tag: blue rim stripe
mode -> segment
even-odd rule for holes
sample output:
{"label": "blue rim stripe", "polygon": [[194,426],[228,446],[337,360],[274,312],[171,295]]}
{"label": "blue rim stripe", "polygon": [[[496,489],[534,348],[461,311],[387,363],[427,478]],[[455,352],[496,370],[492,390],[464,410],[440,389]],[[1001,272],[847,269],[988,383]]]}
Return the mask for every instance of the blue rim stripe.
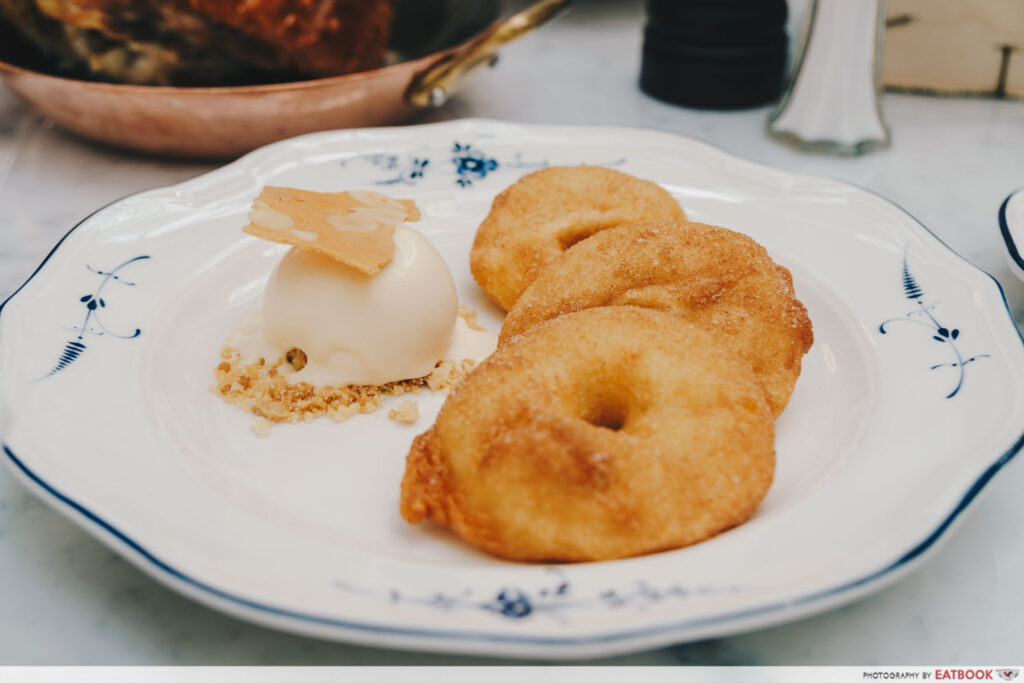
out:
{"label": "blue rim stripe", "polygon": [[1024,188],[1020,188],[1007,196],[1001,205],[998,214],[998,220],[1002,236],[1007,249],[1011,258],[1020,269],[1024,272],[1024,262],[1018,248],[1016,242],[1010,232],[1007,217],[1007,209],[1010,201],[1019,193],[1024,192]]}
{"label": "blue rim stripe", "polygon": [[[779,612],[837,596],[878,580],[918,559],[941,539],[952,524],[970,505],[996,473],[1016,456],[1024,446],[1024,433],[1013,445],[974,482],[954,509],[929,536],[893,563],[861,578],[799,598],[725,614],[679,622],[662,626],[590,637],[536,637],[491,633],[405,628],[354,622],[277,607],[233,594],[191,577],[169,565],[111,524],[46,482],[23,463],[4,442],[3,449],[10,464],[41,489],[130,549],[154,569],[212,596],[249,609],[302,622],[379,634],[543,646],[582,645],[619,642],[678,631],[680,636],[687,630]],[[1016,326],[1003,288],[995,277],[964,259],[908,211],[875,192],[846,181],[838,181],[878,197],[903,213],[946,249],[993,281],[1019,339],[1024,343],[1024,336]],[[131,193],[94,211],[73,227],[63,236],[26,281],[0,305],[0,315],[9,302],[37,275],[70,235],[101,211],[138,193]],[[1003,203],[999,212],[1000,228],[1015,261],[1024,269],[1024,262],[1008,234],[1005,213],[1013,192]],[[710,143],[701,142],[732,157],[736,156]]]}
{"label": "blue rim stripe", "polygon": [[91,522],[136,553],[153,567],[176,579],[213,596],[247,608],[273,615],[316,624],[381,634],[503,643],[552,646],[597,644],[626,641],[666,633],[683,631],[787,610],[841,594],[875,581],[918,558],[941,538],[949,527],[968,507],[988,482],[1024,445],[1024,435],[977,480],[953,511],[930,536],[892,564],[862,578],[799,598],[725,614],[683,621],[667,625],[588,637],[536,637],[467,631],[433,630],[384,626],[343,620],[269,605],[222,590],[185,574],[154,555],[144,547],[88,509],[48,484],[30,469],[4,444],[3,449],[10,462],[29,479],[51,496]]}

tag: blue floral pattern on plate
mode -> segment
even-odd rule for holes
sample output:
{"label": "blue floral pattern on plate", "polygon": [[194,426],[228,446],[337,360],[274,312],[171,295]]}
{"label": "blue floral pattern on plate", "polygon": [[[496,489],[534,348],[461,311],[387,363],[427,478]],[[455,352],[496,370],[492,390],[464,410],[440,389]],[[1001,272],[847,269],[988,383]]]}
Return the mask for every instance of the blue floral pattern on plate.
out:
{"label": "blue floral pattern on plate", "polygon": [[629,607],[642,608],[671,599],[684,599],[695,596],[739,592],[740,586],[706,586],[687,588],[678,582],[660,589],[640,579],[627,588],[609,588],[587,596],[576,596],[569,581],[560,569],[548,568],[552,580],[549,586],[532,591],[506,586],[497,589],[488,596],[477,596],[471,588],[455,593],[434,592],[428,595],[409,594],[393,589],[386,591],[373,591],[341,581],[334,582],[337,588],[368,598],[386,600],[393,604],[412,604],[444,611],[475,610],[514,620],[540,615],[551,617],[562,623],[567,621],[566,614],[574,610],[599,608],[618,609]]}
{"label": "blue floral pattern on plate", "polygon": [[483,179],[492,171],[496,170],[499,166],[497,159],[488,156],[482,152],[473,148],[471,144],[464,144],[455,142],[452,149],[452,159],[457,177],[456,183],[462,187],[468,187],[472,185],[474,179]]}
{"label": "blue floral pattern on plate", "polygon": [[907,299],[916,303],[917,307],[900,317],[889,319],[880,324],[879,329],[880,334],[888,334],[887,326],[895,322],[907,322],[925,326],[932,332],[932,340],[945,345],[952,352],[954,361],[932,365],[929,369],[952,368],[958,371],[956,384],[945,398],[952,398],[958,394],[963,385],[966,366],[982,358],[988,358],[991,354],[977,354],[965,358],[957,343],[961,333],[959,329],[947,327],[939,322],[933,312],[939,302],[925,303],[923,290],[912,273],[908,262],[909,246],[904,252],[902,272],[902,281],[904,294]]}
{"label": "blue floral pattern on plate", "polygon": [[[402,156],[396,154],[378,153],[363,155],[357,158],[362,160],[385,172],[384,177],[374,181],[379,185],[414,185],[423,178],[430,164],[430,160],[426,155],[426,149]],[[341,165],[346,165],[349,160],[342,160]]]}
{"label": "blue floral pattern on plate", "polygon": [[[433,153],[425,146],[404,154],[377,152],[359,155],[342,160],[341,165],[345,166],[354,161],[368,164],[382,172],[373,182],[378,185],[405,185],[414,186],[431,174],[444,173],[446,168],[451,170],[453,176],[452,181],[456,186],[466,189],[496,172],[516,170],[520,171],[541,169],[550,165],[547,159],[529,160],[523,152],[517,152],[510,158],[502,159],[482,148],[487,145],[478,141],[470,142],[454,140],[445,153]],[[619,166],[626,162],[625,156],[604,162],[596,162],[591,165],[608,166]]]}
{"label": "blue floral pattern on plate", "polygon": [[80,296],[79,300],[85,309],[83,323],[66,329],[77,333],[74,339],[67,342],[53,368],[46,374],[35,381],[50,377],[65,369],[78,359],[86,351],[85,335],[102,336],[107,335],[124,339],[137,338],[142,332],[138,327],[128,334],[115,332],[105,325],[100,314],[107,310],[107,303],[103,295],[104,288],[113,281],[125,286],[134,287],[135,283],[124,280],[118,273],[129,264],[151,258],[147,255],[141,255],[128,260],[108,271],[96,269],[89,265],[85,266],[91,273],[104,277],[93,292]]}

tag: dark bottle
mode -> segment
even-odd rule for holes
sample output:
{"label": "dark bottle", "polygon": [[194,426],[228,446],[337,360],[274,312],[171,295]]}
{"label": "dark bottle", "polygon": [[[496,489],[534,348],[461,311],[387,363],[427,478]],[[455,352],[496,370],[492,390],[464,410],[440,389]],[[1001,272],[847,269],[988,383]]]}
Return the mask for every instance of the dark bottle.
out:
{"label": "dark bottle", "polygon": [[759,106],[776,100],[781,93],[786,65],[788,42],[786,31],[787,0],[647,0],[647,24],[645,28],[640,86],[649,95],[665,101],[690,107],[713,109],[737,109]]}

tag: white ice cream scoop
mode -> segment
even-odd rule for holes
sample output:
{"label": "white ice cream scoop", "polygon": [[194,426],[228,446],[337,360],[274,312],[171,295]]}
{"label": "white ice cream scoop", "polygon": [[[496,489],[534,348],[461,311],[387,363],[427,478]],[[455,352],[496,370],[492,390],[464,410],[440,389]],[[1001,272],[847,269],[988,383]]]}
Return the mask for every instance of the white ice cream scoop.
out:
{"label": "white ice cream scoop", "polygon": [[457,294],[453,279],[441,255],[420,232],[399,224],[394,235],[396,249],[392,260],[380,273],[369,277],[327,256],[295,247],[289,251],[271,274],[262,302],[262,327],[265,342],[283,354],[292,347],[303,350],[308,362],[301,372],[304,380],[314,384],[379,384],[429,375],[448,349],[455,326],[457,311]]}

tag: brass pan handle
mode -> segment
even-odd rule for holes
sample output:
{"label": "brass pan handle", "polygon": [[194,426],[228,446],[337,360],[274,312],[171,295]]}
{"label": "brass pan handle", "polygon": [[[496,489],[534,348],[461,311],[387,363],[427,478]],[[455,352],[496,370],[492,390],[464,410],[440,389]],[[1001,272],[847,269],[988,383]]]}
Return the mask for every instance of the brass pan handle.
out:
{"label": "brass pan handle", "polygon": [[468,74],[483,64],[493,65],[497,62],[499,48],[544,24],[569,8],[573,0],[541,0],[503,21],[464,49],[432,65],[415,77],[406,93],[406,99],[412,105],[423,108],[442,106],[457,89]]}

